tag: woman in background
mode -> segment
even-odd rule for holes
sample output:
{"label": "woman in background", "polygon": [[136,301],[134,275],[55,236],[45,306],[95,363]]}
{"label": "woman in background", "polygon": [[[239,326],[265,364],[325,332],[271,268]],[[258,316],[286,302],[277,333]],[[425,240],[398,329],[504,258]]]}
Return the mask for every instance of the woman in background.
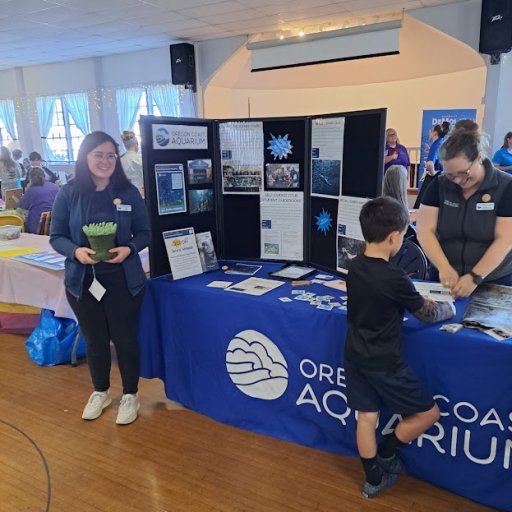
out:
{"label": "woman in background", "polygon": [[[112,401],[109,394],[111,361],[110,341],[115,347],[122,381],[123,393],[116,420],[117,424],[129,424],[137,418],[139,406],[138,392],[139,369],[138,322],[146,279],[138,253],[148,245],[150,237],[149,219],[145,204],[138,190],[127,179],[120,163],[117,144],[111,136],[101,131],[95,131],[85,137],[78,152],[74,180],[62,187],[56,199],[52,213],[50,242],[54,249],[66,257],[65,268],[65,284],[67,299],[76,316],[86,341],[88,365],[94,389],[83,411],[82,418],[86,420],[95,420]],[[82,229],[86,224],[112,222],[117,224],[115,246],[108,251],[114,255],[113,259],[97,263],[90,257],[95,253]]]}
{"label": "woman in background", "polygon": [[512,175],[512,132],[507,132],[504,138],[504,142],[502,147],[493,155],[492,161],[495,167],[500,170],[508,173]]}
{"label": "woman in background", "polygon": [[[389,196],[396,199],[409,211],[407,190],[408,192],[407,169],[400,165],[394,165],[389,167],[384,176],[382,196]],[[410,240],[417,244],[416,232],[414,227],[410,223],[403,240]]]}
{"label": "woman in background", "polygon": [[0,174],[2,198],[5,198],[5,192],[20,187],[20,169],[17,163],[13,159],[10,151],[7,147],[3,146],[0,149]]}
{"label": "woman in background", "polygon": [[414,209],[418,209],[421,203],[423,196],[431,182],[436,178],[439,173],[442,173],[443,169],[439,156],[439,150],[451,128],[449,122],[445,121],[441,124],[437,124],[429,131],[429,139],[431,142],[430,148],[426,143],[424,147],[428,148],[428,154],[424,173],[421,179],[422,183],[421,187],[414,205]]}
{"label": "woman in background", "polygon": [[60,188],[55,184],[45,180],[45,174],[43,170],[37,167],[31,169],[30,180],[24,195],[20,198],[19,207],[28,211],[28,216],[26,222],[27,233],[37,233],[42,212],[51,211],[56,197]]}
{"label": "woman in background", "polygon": [[139,143],[134,131],[124,131],[121,135],[122,141],[127,151],[121,156],[121,164],[126,175],[133,185],[135,185],[143,196],[143,189],[144,185],[143,180],[143,176],[142,157],[138,154],[139,148]]}
{"label": "woman in background", "polygon": [[410,164],[409,154],[405,146],[401,145],[399,142],[396,130],[392,128],[388,128],[386,131],[386,141],[384,165],[385,172],[391,165],[400,165],[405,167],[408,172]]}

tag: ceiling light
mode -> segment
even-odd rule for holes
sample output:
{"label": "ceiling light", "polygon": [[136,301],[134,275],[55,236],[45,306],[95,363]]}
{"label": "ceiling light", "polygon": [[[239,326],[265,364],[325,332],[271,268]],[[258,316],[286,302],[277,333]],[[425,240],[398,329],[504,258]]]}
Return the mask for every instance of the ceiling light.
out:
{"label": "ceiling light", "polygon": [[299,29],[298,36],[303,37],[305,34],[304,29],[301,29],[300,31]]}

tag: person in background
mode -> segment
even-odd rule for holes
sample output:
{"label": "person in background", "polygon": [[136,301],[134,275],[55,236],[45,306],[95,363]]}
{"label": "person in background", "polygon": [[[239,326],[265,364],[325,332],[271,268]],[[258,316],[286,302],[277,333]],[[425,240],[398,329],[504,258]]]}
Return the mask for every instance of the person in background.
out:
{"label": "person in background", "polygon": [[139,143],[134,131],[124,131],[121,135],[122,141],[127,151],[121,156],[121,163],[124,171],[128,179],[138,188],[143,196],[143,189],[144,185],[143,180],[143,172],[142,159],[138,152],[139,150]]}
{"label": "person in background", "polygon": [[30,181],[23,196],[20,198],[19,207],[28,211],[26,223],[26,231],[30,233],[37,233],[42,212],[51,211],[56,197],[59,190],[59,187],[53,183],[46,181],[44,172],[39,168],[35,167],[31,170],[30,177]]}
{"label": "person in background", "polygon": [[13,159],[18,165],[20,169],[20,177],[23,181],[25,179],[27,172],[26,168],[23,164],[22,157],[23,154],[21,149],[16,148],[12,151],[12,155]]}
{"label": "person in background", "polygon": [[512,174],[512,132],[508,131],[505,136],[503,146],[498,150],[497,150],[492,159],[492,162],[496,168],[507,173]]}
{"label": "person in background", "polygon": [[7,147],[3,146],[0,149],[0,174],[2,198],[5,198],[5,191],[21,187],[20,186],[20,169],[17,163],[13,159],[10,151]]}
{"label": "person in background", "polygon": [[480,283],[489,281],[512,286],[512,176],[494,168],[485,154],[484,136],[480,133],[478,125],[474,121],[464,120],[458,122],[450,135],[441,147],[440,156],[445,171],[428,189],[423,198],[417,217],[417,231],[420,244],[429,259],[435,267],[431,277],[451,289],[453,297],[464,297],[470,295]]}
{"label": "person in background", "polygon": [[439,158],[439,150],[446,136],[449,132],[450,128],[449,122],[445,121],[441,124],[437,124],[429,131],[429,139],[433,143],[429,146],[425,144],[425,149],[429,148],[425,167],[425,171],[421,179],[422,184],[414,205],[414,209],[418,209],[421,203],[422,198],[431,182],[443,171],[443,167]]}
{"label": "person in background", "polygon": [[388,128],[386,131],[386,142],[384,164],[384,168],[385,172],[391,165],[403,165],[408,171],[410,164],[409,155],[407,149],[402,145],[399,142],[396,130],[392,128]]}
{"label": "person in background", "polygon": [[[59,178],[58,175],[42,164],[42,158],[39,152],[34,151],[29,154],[29,158],[31,169],[35,167],[42,169],[45,174],[45,179],[60,186]],[[27,177],[28,181],[30,181],[30,174],[31,170],[29,169]]]}
{"label": "person in background", "polygon": [[[409,218],[406,208],[392,197],[380,197],[366,202],[361,210],[359,218],[363,235],[366,243],[365,251],[350,262],[347,280],[348,309],[344,364],[348,407],[358,412],[356,433],[358,450],[366,477],[362,491],[364,497],[373,498],[396,481],[403,467],[397,453],[398,448],[411,442],[433,425],[440,418],[440,411],[433,397],[424,390],[414,373],[405,363],[402,352],[402,330],[404,311],[408,310],[419,320],[430,323],[442,321],[454,316],[455,309],[450,302],[437,303],[423,298],[403,271],[390,264],[389,259],[398,252],[402,244]],[[376,430],[380,411],[384,406],[389,413],[401,415],[402,419],[391,433],[377,447]]]}
{"label": "person in background", "polygon": [[[88,365],[94,389],[82,413],[83,420],[95,420],[112,401],[109,393],[111,361],[110,341],[112,341],[116,350],[123,389],[123,393],[117,415],[116,423],[122,425],[136,421],[139,407],[138,391],[139,369],[138,323],[146,279],[138,253],[148,245],[150,237],[149,219],[145,203],[136,187],[128,181],[120,162],[117,144],[111,136],[101,131],[94,131],[86,136],[80,146],[76,162],[74,179],[60,189],[53,208],[49,241],[55,250],[66,257],[65,282],[67,299],[77,318],[81,331],[86,339]],[[95,253],[82,229],[86,224],[113,221],[117,226],[115,247],[108,251],[114,255],[113,259],[97,263],[90,257]],[[93,281],[96,287],[100,284],[106,293],[93,295]]]}

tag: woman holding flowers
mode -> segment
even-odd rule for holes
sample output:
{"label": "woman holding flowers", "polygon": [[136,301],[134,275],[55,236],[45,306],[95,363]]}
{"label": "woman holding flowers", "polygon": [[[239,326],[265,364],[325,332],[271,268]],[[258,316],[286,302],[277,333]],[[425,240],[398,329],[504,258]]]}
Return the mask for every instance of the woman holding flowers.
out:
{"label": "woman holding flowers", "polygon": [[[88,365],[94,389],[83,411],[82,419],[95,420],[112,401],[109,393],[111,359],[110,340],[115,346],[123,388],[123,392],[116,420],[116,424],[129,424],[137,418],[139,403],[137,395],[139,375],[138,320],[144,291],[145,277],[138,253],[148,245],[150,236],[149,220],[145,204],[137,188],[131,184],[124,174],[119,158],[118,147],[112,136],[96,130],[86,136],[80,147],[76,163],[74,180],[62,187],[56,199],[52,212],[50,242],[54,249],[66,257],[65,270],[65,283],[67,298],[78,320],[80,329],[86,340]],[[98,260],[86,233],[99,235],[105,228],[111,231],[114,224],[115,228],[114,246],[107,250],[109,259]]]}

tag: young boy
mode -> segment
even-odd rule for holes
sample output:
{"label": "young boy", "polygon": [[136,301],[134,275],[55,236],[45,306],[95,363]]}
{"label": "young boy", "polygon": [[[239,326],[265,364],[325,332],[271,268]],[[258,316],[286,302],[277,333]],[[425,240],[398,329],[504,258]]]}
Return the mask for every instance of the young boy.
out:
{"label": "young boy", "polygon": [[[401,346],[403,315],[407,308],[416,318],[429,323],[445,320],[454,316],[456,308],[449,302],[438,303],[425,299],[416,291],[412,282],[402,271],[389,263],[389,259],[397,253],[401,246],[409,221],[408,211],[398,201],[390,197],[380,197],[369,201],[362,208],[359,219],[366,244],[365,252],[351,261],[347,278],[348,308],[348,323],[345,351],[345,370],[349,408],[358,411],[357,432],[357,446],[366,477],[363,487],[363,497],[372,498],[394,483],[403,468],[396,452],[399,447],[412,441],[433,425],[439,418],[439,410],[433,398],[424,392],[417,378],[403,360]],[[401,414],[403,418],[392,433],[377,447],[375,432],[380,410],[383,404],[389,413]]]}

